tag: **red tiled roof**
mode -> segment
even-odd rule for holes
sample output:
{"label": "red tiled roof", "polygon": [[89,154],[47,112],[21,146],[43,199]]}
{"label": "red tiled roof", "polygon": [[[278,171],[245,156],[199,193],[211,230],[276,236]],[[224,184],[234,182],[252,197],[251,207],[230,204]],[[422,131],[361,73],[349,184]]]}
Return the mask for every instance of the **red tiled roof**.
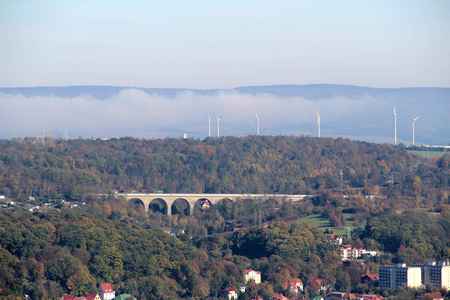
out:
{"label": "red tiled roof", "polygon": [[245,274],[249,274],[251,272],[256,272],[257,274],[261,274],[261,272],[260,271],[256,271],[251,269],[246,269],[245,272]]}
{"label": "red tiled roof", "polygon": [[363,298],[365,300],[379,300],[384,298],[380,295],[372,295],[364,294],[360,296],[362,297],[360,298]]}
{"label": "red tiled roof", "polygon": [[332,239],[336,239],[342,237],[340,235],[332,234],[325,234],[328,236],[332,238]]}
{"label": "red tiled roof", "polygon": [[351,293],[341,292],[331,292],[325,296],[330,297],[335,296],[341,299],[347,299],[356,298],[356,295]]}
{"label": "red tiled roof", "polygon": [[72,295],[66,295],[61,298],[64,300],[73,300],[75,297]]}
{"label": "red tiled roof", "polygon": [[422,297],[427,296],[433,299],[441,299],[445,298],[438,292],[435,292],[433,293],[428,293],[421,295]]}
{"label": "red tiled roof", "polygon": [[269,299],[284,300],[288,300],[288,298],[281,294],[275,294]]}
{"label": "red tiled roof", "polygon": [[111,293],[115,290],[113,290],[110,283],[103,283],[101,284],[100,285],[100,286],[103,292],[106,293]]}
{"label": "red tiled roof", "polygon": [[224,291],[231,292],[235,292],[236,294],[236,292],[232,287],[228,287],[224,289]]}
{"label": "red tiled roof", "polygon": [[303,286],[303,285],[302,281],[298,278],[293,278],[295,279],[290,279],[289,281],[284,284],[284,288],[290,287],[297,288],[297,285],[302,286]]}
{"label": "red tiled roof", "polygon": [[373,274],[367,273],[360,276],[364,279],[366,277],[367,277],[371,280],[375,281],[378,280],[379,276],[379,274]]}
{"label": "red tiled roof", "polygon": [[95,299],[95,297],[99,294],[97,293],[89,293],[86,297],[87,300],[91,300]]}
{"label": "red tiled roof", "polygon": [[323,279],[310,279],[306,282],[308,283],[306,284],[314,282],[320,284],[323,282]]}

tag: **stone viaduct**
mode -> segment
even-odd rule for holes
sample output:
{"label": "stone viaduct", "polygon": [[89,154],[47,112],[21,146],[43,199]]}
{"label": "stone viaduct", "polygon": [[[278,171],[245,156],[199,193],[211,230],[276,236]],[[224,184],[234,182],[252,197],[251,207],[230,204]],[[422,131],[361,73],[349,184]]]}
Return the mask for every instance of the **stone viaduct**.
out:
{"label": "stone viaduct", "polygon": [[310,195],[294,195],[272,194],[180,194],[158,193],[119,193],[115,195],[120,199],[124,199],[127,202],[132,200],[137,201],[141,201],[144,205],[146,213],[148,211],[150,206],[153,201],[156,201],[164,204],[167,215],[172,215],[173,204],[177,201],[183,201],[188,204],[189,210],[189,215],[193,215],[195,204],[199,201],[208,201],[210,205],[214,205],[222,200],[235,201],[239,199],[246,200],[251,200],[261,202],[272,200],[277,201],[280,205],[284,201],[300,201]]}

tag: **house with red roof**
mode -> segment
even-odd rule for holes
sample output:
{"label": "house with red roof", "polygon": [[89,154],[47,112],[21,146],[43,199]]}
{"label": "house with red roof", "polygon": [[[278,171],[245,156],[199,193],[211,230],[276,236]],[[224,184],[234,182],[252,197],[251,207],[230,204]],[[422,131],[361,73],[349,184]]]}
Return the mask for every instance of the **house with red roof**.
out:
{"label": "house with red roof", "polygon": [[341,292],[332,292],[328,294],[327,294],[324,299],[327,300],[358,300],[361,299],[354,294]]}
{"label": "house with red roof", "polygon": [[334,234],[326,234],[334,244],[341,245],[343,244],[343,240],[342,236]]}
{"label": "house with red roof", "polygon": [[289,289],[289,292],[296,294],[297,294],[302,291],[303,291],[303,285],[302,281],[298,278],[290,279],[290,280],[284,284],[284,288],[287,289]]}
{"label": "house with red roof", "polygon": [[360,294],[360,299],[365,300],[379,300],[384,298],[380,295],[374,295],[366,294],[362,294],[361,296]]}
{"label": "house with red roof", "polygon": [[379,277],[379,274],[371,273],[367,273],[362,275],[361,276],[361,281],[364,283],[368,283],[377,281]]}
{"label": "house with red roof", "polygon": [[232,287],[228,287],[223,290],[224,295],[227,296],[228,300],[236,300],[238,297],[237,291],[233,288]]}
{"label": "house with red roof", "polygon": [[262,283],[261,282],[261,272],[250,269],[246,270],[245,271],[244,282],[247,283],[248,283],[253,280],[256,284]]}
{"label": "house with red roof", "polygon": [[75,297],[72,295],[66,295],[61,298],[59,299],[62,300],[73,300]]}
{"label": "house with red roof", "polygon": [[309,279],[306,284],[306,287],[318,293],[319,292],[325,292],[331,288],[330,286],[325,284],[323,279],[319,279],[315,278],[313,279]]}
{"label": "house with red roof", "polygon": [[101,298],[99,294],[97,293],[89,293],[86,297],[87,300],[101,300]]}
{"label": "house with red roof", "polygon": [[275,294],[268,300],[288,300],[290,299],[286,297],[282,294]]}
{"label": "house with red roof", "polygon": [[104,283],[100,284],[98,289],[98,293],[102,300],[112,300],[115,296],[115,292],[112,287],[110,283]]}
{"label": "house with red roof", "polygon": [[432,299],[433,300],[444,300],[444,297],[438,292],[434,292],[436,293],[428,293],[420,295],[419,298],[420,299],[422,298],[423,299],[427,298],[428,300],[428,297]]}

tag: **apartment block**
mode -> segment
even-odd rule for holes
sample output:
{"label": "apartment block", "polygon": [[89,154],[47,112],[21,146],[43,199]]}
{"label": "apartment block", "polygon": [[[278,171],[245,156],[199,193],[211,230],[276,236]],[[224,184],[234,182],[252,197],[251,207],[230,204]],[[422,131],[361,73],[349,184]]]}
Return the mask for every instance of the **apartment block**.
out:
{"label": "apartment block", "polygon": [[385,287],[389,288],[394,289],[400,286],[417,287],[421,287],[422,283],[421,267],[407,267],[406,264],[398,264],[394,265],[380,266],[379,269],[379,280],[378,280],[380,287]]}
{"label": "apartment block", "polygon": [[419,265],[415,265],[415,267],[421,267],[422,285],[430,284],[437,288],[445,287],[444,288],[450,289],[450,265],[449,261],[444,261],[442,262],[429,262],[426,264]]}

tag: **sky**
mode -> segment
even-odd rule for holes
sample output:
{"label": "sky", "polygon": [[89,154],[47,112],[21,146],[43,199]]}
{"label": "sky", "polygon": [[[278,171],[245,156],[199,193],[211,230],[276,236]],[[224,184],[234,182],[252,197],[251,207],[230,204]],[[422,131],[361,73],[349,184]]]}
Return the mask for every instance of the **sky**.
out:
{"label": "sky", "polygon": [[0,87],[100,85],[159,88],[225,89],[241,86],[264,85],[330,83],[377,87],[450,87],[450,0],[367,1],[300,1],[274,0],[222,1],[175,1],[53,0],[0,0]]}

